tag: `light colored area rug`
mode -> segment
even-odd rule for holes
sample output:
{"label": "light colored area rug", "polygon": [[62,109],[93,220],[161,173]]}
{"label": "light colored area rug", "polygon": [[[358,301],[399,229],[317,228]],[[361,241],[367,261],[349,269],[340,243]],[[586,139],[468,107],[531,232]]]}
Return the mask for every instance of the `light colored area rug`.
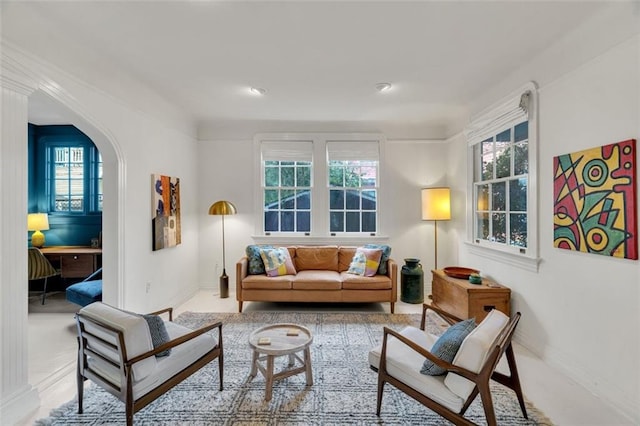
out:
{"label": "light colored area rug", "polygon": [[[369,350],[381,341],[383,325],[399,330],[408,325],[419,326],[420,318],[418,314],[253,312],[238,314],[195,313],[187,312],[177,317],[176,322],[193,328],[219,320],[223,322],[224,364],[224,391],[218,391],[219,376],[217,360],[211,363],[133,416],[136,425],[395,425],[444,425],[450,423],[388,384],[385,388],[380,418],[375,415],[377,374],[369,368],[367,357]],[[314,385],[306,387],[304,373],[275,382],[272,401],[264,402],[265,381],[260,373],[249,382],[251,354],[247,341],[251,332],[262,325],[275,323],[297,323],[308,327],[315,337],[311,348]],[[77,402],[72,401],[52,411],[50,417],[36,421],[37,425],[99,425],[124,424],[124,405],[114,397],[93,385],[85,390],[84,415],[77,415]],[[552,425],[550,421],[531,404],[527,404],[529,420],[523,418],[514,393],[495,383],[492,390],[499,425]],[[469,419],[480,424],[486,424],[479,396],[466,414]],[[280,357],[275,369],[284,367],[287,357]],[[439,327],[435,327],[430,331],[439,332]]]}

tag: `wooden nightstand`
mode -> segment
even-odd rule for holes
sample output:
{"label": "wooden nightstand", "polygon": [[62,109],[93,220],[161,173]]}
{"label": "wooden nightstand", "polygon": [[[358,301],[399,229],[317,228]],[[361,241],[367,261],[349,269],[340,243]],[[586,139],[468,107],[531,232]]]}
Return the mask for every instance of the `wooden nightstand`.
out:
{"label": "wooden nightstand", "polygon": [[466,280],[449,277],[441,270],[432,270],[432,304],[463,319],[475,317],[477,323],[481,322],[489,311],[494,308],[510,316],[510,289],[484,277],[481,285],[471,284]]}

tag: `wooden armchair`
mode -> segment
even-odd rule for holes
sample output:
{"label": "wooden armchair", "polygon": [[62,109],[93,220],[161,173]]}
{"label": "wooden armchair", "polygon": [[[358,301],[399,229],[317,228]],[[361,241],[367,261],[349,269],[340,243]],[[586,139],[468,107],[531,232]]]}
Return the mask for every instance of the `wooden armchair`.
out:
{"label": "wooden armchair", "polygon": [[[475,398],[480,394],[488,426],[497,425],[489,384],[491,378],[515,391],[525,420],[527,415],[521,388],[513,349],[511,341],[516,327],[521,315],[517,313],[511,318],[496,310],[491,311],[487,316],[463,341],[455,357],[451,363],[437,357],[429,351],[439,337],[425,332],[426,310],[431,309],[452,325],[463,320],[428,304],[424,304],[420,329],[410,326],[399,332],[384,327],[383,343],[369,353],[370,367],[378,372],[377,415],[380,415],[384,386],[387,382],[458,426],[475,424],[463,416]],[[444,375],[432,376],[419,373],[425,358],[430,360],[436,365],[446,370]],[[499,361],[505,352],[510,372],[509,376],[495,371]]]}
{"label": "wooden armchair", "polygon": [[[100,302],[95,302],[81,309],[76,315],[79,345],[77,371],[78,413],[82,415],[84,381],[89,379],[115,396],[126,404],[126,425],[132,425],[134,414],[214,359],[218,357],[219,373],[219,390],[223,390],[223,356],[222,325],[219,321],[194,331],[173,322],[171,307],[144,316],[121,310]],[[170,321],[164,321],[158,315],[168,315]],[[209,332],[217,328],[217,336]]]}

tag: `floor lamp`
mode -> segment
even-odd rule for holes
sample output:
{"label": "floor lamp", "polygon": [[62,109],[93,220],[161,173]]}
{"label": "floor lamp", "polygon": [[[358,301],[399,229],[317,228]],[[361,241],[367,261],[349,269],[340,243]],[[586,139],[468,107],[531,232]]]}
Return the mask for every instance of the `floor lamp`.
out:
{"label": "floor lamp", "polygon": [[438,269],[437,254],[437,221],[447,220],[451,220],[450,205],[450,189],[445,187],[440,187],[436,188],[426,188],[422,189],[422,220],[434,220],[434,239],[435,265],[434,269]]}
{"label": "floor lamp", "polygon": [[222,241],[223,263],[223,272],[219,279],[220,293],[220,298],[227,298],[229,295],[229,288],[228,277],[226,273],[225,253],[224,218],[227,215],[232,215],[237,213],[236,207],[230,202],[222,200],[223,201],[218,201],[211,205],[209,209],[209,215],[222,215]]}

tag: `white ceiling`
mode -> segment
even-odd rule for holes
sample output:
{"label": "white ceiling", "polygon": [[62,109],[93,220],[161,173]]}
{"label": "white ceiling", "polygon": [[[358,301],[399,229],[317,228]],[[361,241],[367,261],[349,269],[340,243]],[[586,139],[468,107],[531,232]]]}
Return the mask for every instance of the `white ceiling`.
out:
{"label": "white ceiling", "polygon": [[[249,2],[178,1],[2,2],[2,35],[5,40],[39,56],[116,96],[125,97],[133,93],[127,89],[133,83],[141,84],[189,116],[201,127],[228,128],[260,123],[268,131],[277,122],[293,128],[298,123],[345,123],[345,127],[394,128],[397,136],[445,136],[459,130],[467,118],[469,103],[564,35],[607,6],[608,2],[580,1],[413,1],[411,2],[327,1]],[[51,105],[39,105],[35,98],[31,105],[31,119],[41,125],[57,121]],[[380,82],[392,82],[393,89],[380,94],[373,87]],[[268,92],[260,98],[247,92],[250,86],[264,87]]]}

